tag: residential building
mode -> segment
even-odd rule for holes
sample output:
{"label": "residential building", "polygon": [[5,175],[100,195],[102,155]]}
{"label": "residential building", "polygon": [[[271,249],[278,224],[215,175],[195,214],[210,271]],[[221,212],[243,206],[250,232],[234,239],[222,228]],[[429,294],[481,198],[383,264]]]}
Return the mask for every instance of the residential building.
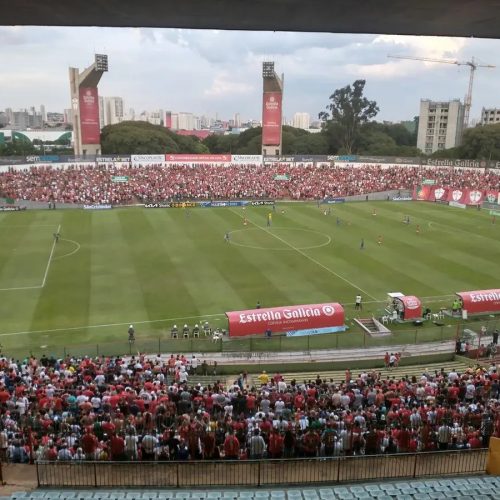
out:
{"label": "residential building", "polygon": [[295,113],[293,118],[292,125],[293,127],[302,129],[307,130],[310,128],[310,121],[311,121],[309,113],[301,112],[297,112],[299,113]]}
{"label": "residential building", "polygon": [[443,102],[432,101],[427,99],[421,99],[420,106],[419,122],[417,140],[417,146],[424,154],[431,154],[437,151],[452,148],[458,146],[461,142],[463,130],[464,110],[465,108],[459,99]]}
{"label": "residential building", "polygon": [[178,115],[178,130],[194,130],[195,128],[195,118],[193,114],[192,113],[184,112],[179,112]]}
{"label": "residential building", "polygon": [[73,118],[73,110],[70,108],[66,109],[64,109],[64,123],[67,124],[72,124]]}
{"label": "residential building", "polygon": [[124,117],[124,108],[123,99],[120,97],[104,97],[105,117],[105,125],[111,125],[119,123],[123,121]]}
{"label": "residential building", "polygon": [[482,108],[481,117],[481,125],[486,125],[491,124],[500,123],[500,108]]}
{"label": "residential building", "polygon": [[104,97],[99,95],[98,97],[99,111],[99,117],[100,129],[102,130],[103,127],[106,126],[106,111]]}

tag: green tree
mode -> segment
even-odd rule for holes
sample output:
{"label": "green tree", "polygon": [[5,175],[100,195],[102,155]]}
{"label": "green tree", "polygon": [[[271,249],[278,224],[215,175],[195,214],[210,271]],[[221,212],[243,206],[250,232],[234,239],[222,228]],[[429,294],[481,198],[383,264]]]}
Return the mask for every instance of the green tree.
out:
{"label": "green tree", "polygon": [[138,154],[187,153],[205,153],[209,152],[208,148],[201,143],[199,139],[193,136],[181,136],[159,125],[154,125],[146,122],[134,121],[126,121],[119,124],[104,127],[101,133],[101,143],[103,154]]}
{"label": "green tree", "polygon": [[352,86],[348,85],[335,91],[330,97],[330,102],[326,107],[327,111],[319,112],[319,118],[325,122],[325,129],[327,133],[333,134],[337,134],[340,141],[340,150],[347,154],[353,154],[356,141],[359,135],[359,130],[360,126],[376,116],[379,110],[376,102],[368,100],[363,94],[366,80],[356,80]]}
{"label": "green tree", "polygon": [[460,148],[463,155],[462,158],[471,159],[500,160],[500,123],[491,125],[479,126],[468,129],[464,132],[462,143]]}

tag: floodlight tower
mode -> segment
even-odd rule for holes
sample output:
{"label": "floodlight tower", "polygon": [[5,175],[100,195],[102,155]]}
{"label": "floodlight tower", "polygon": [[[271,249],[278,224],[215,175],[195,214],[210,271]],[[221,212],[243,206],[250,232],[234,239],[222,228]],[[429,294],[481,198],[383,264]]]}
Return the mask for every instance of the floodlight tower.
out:
{"label": "floodlight tower", "polygon": [[262,155],[281,155],[282,151],[282,102],[284,83],[284,78],[282,74],[281,78],[274,72],[274,62],[263,62],[262,70],[263,84],[263,101],[262,124]]}
{"label": "floodlight tower", "polygon": [[71,93],[74,150],[75,155],[96,155],[101,153],[100,138],[99,103],[98,91],[97,86],[104,72],[108,72],[108,56],[103,54],[95,54],[95,60],[93,64],[80,73],[78,68],[69,68],[70,89]]}

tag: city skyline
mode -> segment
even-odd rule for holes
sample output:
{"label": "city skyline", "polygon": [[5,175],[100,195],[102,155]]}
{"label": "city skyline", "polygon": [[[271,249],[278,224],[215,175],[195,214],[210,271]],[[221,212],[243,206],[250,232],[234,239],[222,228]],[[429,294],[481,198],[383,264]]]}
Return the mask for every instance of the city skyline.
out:
{"label": "city skyline", "polygon": [[[284,115],[291,118],[296,113],[309,113],[313,122],[327,104],[329,95],[336,89],[352,83],[356,79],[367,79],[365,95],[379,104],[380,112],[376,119],[398,122],[418,116],[421,97],[436,100],[464,99],[469,75],[468,68],[414,61],[387,59],[388,54],[466,60],[474,56],[482,62],[497,65],[500,40],[384,35],[347,35],[312,33],[283,33],[203,30],[107,28],[0,27],[0,42],[4,50],[4,69],[0,77],[0,109],[45,105],[45,110],[61,112],[69,107],[68,68],[72,66],[82,69],[92,61],[94,52],[108,53],[110,69],[98,87],[101,96],[119,96],[138,114],[159,109],[190,112],[198,116],[220,116],[229,121],[237,112],[243,121],[261,119],[261,63],[265,60],[275,60],[276,72],[285,74]],[[476,75],[471,119],[480,119],[481,107],[492,108],[500,106],[498,94],[498,69],[479,69]]]}

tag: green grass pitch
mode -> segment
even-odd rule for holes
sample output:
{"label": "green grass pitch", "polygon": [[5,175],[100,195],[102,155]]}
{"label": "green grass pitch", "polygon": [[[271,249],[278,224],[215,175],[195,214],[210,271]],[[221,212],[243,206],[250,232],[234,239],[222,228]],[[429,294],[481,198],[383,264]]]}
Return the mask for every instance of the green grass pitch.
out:
{"label": "green grass pitch", "polygon": [[[263,307],[333,301],[344,303],[350,331],[340,335],[324,335],[309,338],[310,347],[357,345],[363,336],[352,322],[354,298],[359,291],[364,299],[363,316],[381,315],[387,292],[398,291],[422,297],[431,308],[450,304],[453,292],[499,287],[500,225],[493,224],[487,211],[463,210],[422,202],[364,202],[331,205],[331,214],[323,214],[329,207],[298,203],[278,203],[275,213],[270,207],[170,209],[123,208],[106,211],[65,210],[0,213],[0,341],[4,352],[19,355],[31,352],[61,355],[65,351],[94,353],[100,347],[100,353],[126,352],[127,324],[134,323],[140,350],[170,350],[169,332],[172,325],[193,324],[207,318],[213,326],[225,327],[224,311],[253,308],[259,300]],[[300,348],[305,339],[274,339],[263,346],[253,345],[254,350],[283,347]],[[177,340],[177,350],[222,348],[202,339],[196,343]],[[413,342],[414,328],[398,327],[393,341]],[[224,349],[248,348],[244,341],[224,342]],[[60,226],[61,240],[55,245],[52,235]],[[429,341],[439,335],[431,327],[427,334]],[[368,339],[368,344],[389,342],[385,339]],[[272,227],[267,227],[267,213],[272,212]],[[230,244],[224,241],[225,232],[230,232]],[[408,214],[411,224],[401,222]],[[443,333],[451,338],[451,329]]]}

